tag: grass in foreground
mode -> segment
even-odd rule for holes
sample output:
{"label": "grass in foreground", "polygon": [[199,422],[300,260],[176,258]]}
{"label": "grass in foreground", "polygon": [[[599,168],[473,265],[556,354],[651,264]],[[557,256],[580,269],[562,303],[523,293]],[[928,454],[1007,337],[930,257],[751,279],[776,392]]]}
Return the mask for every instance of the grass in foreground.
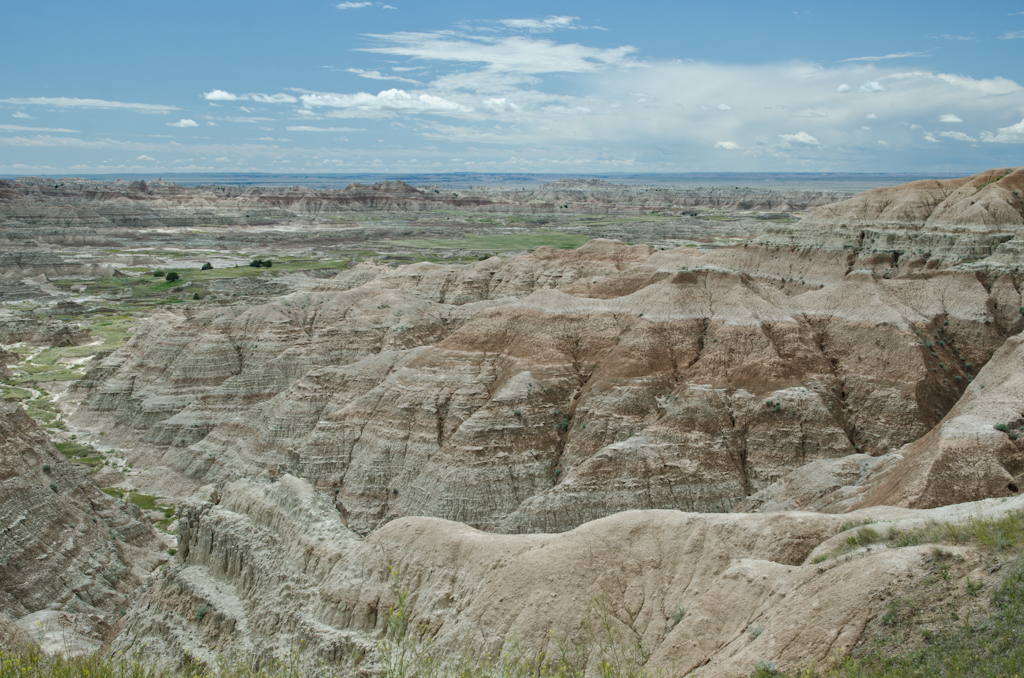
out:
{"label": "grass in foreground", "polygon": [[[929,557],[932,572],[899,598],[891,600],[879,618],[869,628],[869,641],[830,668],[819,670],[807,669],[785,673],[763,663],[752,675],[756,678],[783,676],[790,678],[922,678],[934,676],[960,676],[971,678],[1024,677],[1024,512],[1013,512],[998,518],[975,518],[956,523],[930,523],[912,531],[861,526],[847,539],[850,548],[883,542],[892,548],[936,544]],[[975,544],[989,573],[1006,572],[999,581],[989,585],[971,577],[980,563],[966,563],[963,558],[943,549],[939,544]]]}

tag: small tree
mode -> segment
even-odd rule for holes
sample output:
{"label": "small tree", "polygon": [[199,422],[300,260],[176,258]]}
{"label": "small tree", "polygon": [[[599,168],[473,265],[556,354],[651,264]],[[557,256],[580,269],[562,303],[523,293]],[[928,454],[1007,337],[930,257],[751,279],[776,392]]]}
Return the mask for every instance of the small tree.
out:
{"label": "small tree", "polygon": [[213,268],[212,264],[209,262],[205,262],[201,268],[201,270],[212,270]]}
{"label": "small tree", "polygon": [[172,271],[166,274],[166,280],[169,282],[173,282],[178,280],[180,276],[176,272]]}
{"label": "small tree", "polygon": [[268,268],[272,267],[272,261],[270,260],[264,260],[262,263],[263,267]]}

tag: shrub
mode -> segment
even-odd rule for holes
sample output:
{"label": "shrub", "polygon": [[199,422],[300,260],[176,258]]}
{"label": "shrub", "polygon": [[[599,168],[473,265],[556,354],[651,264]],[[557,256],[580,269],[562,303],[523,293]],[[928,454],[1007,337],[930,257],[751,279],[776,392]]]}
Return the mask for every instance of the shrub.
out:
{"label": "shrub", "polygon": [[677,603],[673,608],[668,611],[668,617],[671,622],[671,627],[673,627],[679,623],[685,616],[687,612],[687,608]]}
{"label": "shrub", "polygon": [[177,548],[170,548],[166,550],[169,556],[175,556],[177,552]]}
{"label": "shrub", "polygon": [[49,473],[52,467],[48,464],[44,464],[42,468],[43,472],[45,473]]}
{"label": "shrub", "polygon": [[178,280],[180,276],[176,272],[172,271],[166,274],[166,280],[169,282],[173,282]]}
{"label": "shrub", "polygon": [[164,277],[167,273],[161,270],[157,270],[153,272],[153,276],[156,277]]}
{"label": "shrub", "polygon": [[994,428],[999,431],[1004,432],[1008,432],[1009,428],[1007,424],[1002,423],[994,425]]}
{"label": "shrub", "polygon": [[208,606],[204,605],[196,609],[196,617],[200,620],[202,620],[209,610]]}
{"label": "shrub", "polygon": [[56,493],[58,491],[58,487],[55,483],[51,483],[49,486],[52,491]]}
{"label": "shrub", "polygon": [[212,270],[213,268],[212,264],[209,262],[205,262],[201,268],[201,270]]}

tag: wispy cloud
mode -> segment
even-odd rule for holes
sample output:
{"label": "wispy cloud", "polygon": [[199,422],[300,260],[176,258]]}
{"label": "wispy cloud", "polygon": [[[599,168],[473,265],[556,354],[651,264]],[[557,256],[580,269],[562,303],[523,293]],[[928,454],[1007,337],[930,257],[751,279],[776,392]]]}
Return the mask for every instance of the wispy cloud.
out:
{"label": "wispy cloud", "polygon": [[20,119],[35,119],[35,118],[22,111],[17,111],[11,115],[12,117]]}
{"label": "wispy cloud", "polygon": [[216,89],[203,94],[204,99],[208,101],[220,102],[225,101],[245,101],[250,100],[262,103],[280,104],[285,103],[295,103],[298,101],[296,97],[287,94],[281,93],[270,95],[259,93],[235,94],[222,90]]}
{"label": "wispy cloud", "polygon": [[874,62],[893,59],[919,57],[928,57],[932,55],[928,52],[904,52],[900,53],[894,53],[882,56],[868,56],[849,58],[841,60],[840,63],[851,62]]}
{"label": "wispy cloud", "polygon": [[807,146],[818,146],[822,143],[819,140],[803,131],[802,131],[795,134],[780,134],[778,136],[783,143],[788,144],[795,144]]}
{"label": "wispy cloud", "polygon": [[371,2],[343,2],[334,6],[338,9],[345,10],[362,8],[370,6],[374,3]]}
{"label": "wispy cloud", "polygon": [[981,139],[983,142],[996,143],[1024,143],[1024,120],[1008,127],[999,128],[996,134],[986,131],[981,133]]}
{"label": "wispy cloud", "polygon": [[324,128],[312,126],[288,126],[285,130],[296,132],[362,132],[367,130],[364,128],[334,127],[328,127]]}
{"label": "wispy cloud", "polygon": [[632,66],[631,55],[637,51],[635,47],[595,48],[573,43],[557,43],[551,40],[517,36],[499,38],[475,37],[471,40],[445,33],[398,32],[389,34],[372,34],[368,36],[385,44],[377,47],[360,48],[363,51],[429,60],[469,63],[483,63],[491,70],[507,73],[531,74],[568,72],[579,73],[595,72],[611,66]]}
{"label": "wispy cloud", "polygon": [[730,141],[720,141],[715,143],[715,147],[726,150],[739,150],[742,148],[736,142]]}
{"label": "wispy cloud", "polygon": [[413,95],[400,89],[389,89],[374,95],[362,92],[353,94],[315,93],[308,93],[301,96],[302,103],[308,108],[323,107],[345,109],[354,113],[384,113],[401,112],[424,113],[444,113],[471,112],[472,108],[444,98],[428,94]]}
{"label": "wispy cloud", "polygon": [[367,70],[355,68],[349,68],[344,70],[364,78],[376,80],[391,80],[404,82],[418,85],[423,83],[416,80],[395,75],[384,74],[376,70]]}
{"label": "wispy cloud", "polygon": [[938,136],[949,138],[961,141],[972,142],[977,141],[977,139],[973,138],[966,134],[962,132],[954,131],[943,131],[938,133]]}
{"label": "wispy cloud", "polygon": [[944,114],[939,117],[939,121],[945,123],[962,123],[963,121],[961,118],[954,114]]}
{"label": "wispy cloud", "polygon": [[999,36],[999,39],[1024,39],[1024,31],[1014,31],[1012,32],[1008,32],[1001,36]]}
{"label": "wispy cloud", "polygon": [[0,103],[5,103],[19,105],[28,105],[51,106],[58,108],[126,109],[139,112],[154,113],[168,113],[172,111],[181,110],[177,107],[166,105],[121,102],[96,99],[85,99],[69,97],[32,97],[28,98],[18,98],[0,99]]}
{"label": "wispy cloud", "polygon": [[181,128],[185,128],[198,127],[198,123],[193,120],[183,118],[176,122],[166,123],[169,127],[170,126]]}
{"label": "wispy cloud", "polygon": [[499,23],[509,28],[522,30],[526,30],[532,32],[548,32],[556,29],[565,28],[575,28],[574,24],[578,19],[578,17],[570,16],[550,16],[544,19],[509,19],[499,20]]}
{"label": "wispy cloud", "polygon": [[30,127],[17,125],[4,124],[0,124],[0,130],[7,131],[26,131],[39,132],[62,133],[79,133],[78,130],[58,128]]}

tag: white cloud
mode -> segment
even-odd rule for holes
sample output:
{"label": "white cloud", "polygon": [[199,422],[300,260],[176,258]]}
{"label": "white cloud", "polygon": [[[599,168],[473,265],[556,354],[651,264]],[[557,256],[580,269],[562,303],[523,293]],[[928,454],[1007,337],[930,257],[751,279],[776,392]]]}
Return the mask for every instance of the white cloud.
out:
{"label": "white cloud", "polygon": [[419,81],[399,76],[384,74],[376,70],[366,70],[354,68],[347,68],[346,72],[352,73],[364,78],[376,80],[392,80],[415,84],[423,84]]}
{"label": "white cloud", "polygon": [[866,131],[870,131],[872,128],[869,126],[862,126],[861,129]]}
{"label": "white cloud", "polygon": [[981,140],[985,142],[998,143],[1024,143],[1024,119],[1021,122],[1007,127],[999,128],[997,135],[987,131],[981,133]]}
{"label": "white cloud", "polygon": [[94,99],[84,99],[69,97],[33,97],[29,98],[18,98],[0,99],[0,103],[5,103],[19,105],[33,105],[52,106],[58,108],[84,108],[107,109],[125,109],[149,113],[166,113],[180,109],[174,106],[123,102]]}
{"label": "white cloud", "polygon": [[876,81],[868,81],[858,87],[858,93],[869,93],[880,92],[885,91],[885,87]]}
{"label": "white cloud", "polygon": [[382,6],[382,9],[395,10],[399,9],[398,8],[394,6],[387,4],[386,4]]}
{"label": "white cloud", "polygon": [[939,121],[945,123],[961,123],[964,121],[954,114],[944,114],[939,117]]}
{"label": "white cloud", "polygon": [[236,95],[223,90],[215,89],[210,92],[204,93],[203,96],[207,101],[236,101],[244,99],[246,98],[244,96],[240,97]]}
{"label": "white cloud", "polygon": [[819,140],[805,132],[802,131],[795,134],[781,134],[777,136],[786,144],[796,144],[808,146],[816,146],[820,145]]}
{"label": "white cloud", "polygon": [[0,130],[7,131],[26,131],[39,132],[62,133],[78,133],[78,130],[59,128],[28,127],[18,125],[0,124]]}
{"label": "white cloud", "polygon": [[172,126],[182,128],[198,127],[199,125],[194,120],[188,119],[183,118],[176,122],[170,123],[165,123],[169,126]]}
{"label": "white cloud", "polygon": [[530,19],[510,19],[500,20],[499,22],[507,27],[515,29],[526,30],[533,32],[548,32],[560,28],[566,28],[571,27],[578,17],[568,16],[550,16],[544,20]]}
{"label": "white cloud", "polygon": [[879,140],[878,139],[877,144],[883,146],[887,146],[889,145],[888,142],[887,142],[883,140]]}
{"label": "white cloud", "polygon": [[492,111],[499,113],[516,113],[522,110],[520,106],[503,98],[491,98],[484,101],[483,106]]}
{"label": "white cloud", "polygon": [[291,95],[280,93],[272,95],[254,93],[248,95],[251,100],[261,103],[271,103],[275,104],[284,103],[295,103],[299,100]]}
{"label": "white cloud", "polygon": [[546,112],[565,115],[583,115],[591,113],[591,109],[581,106],[549,106],[544,109]]}
{"label": "white cloud", "polygon": [[953,139],[963,141],[973,142],[978,140],[962,132],[954,131],[943,131],[938,133],[939,136]]}
{"label": "white cloud", "polygon": [[844,83],[838,86],[836,90],[837,93],[848,93],[851,89],[849,85]]}
{"label": "white cloud", "polygon": [[886,80],[932,79],[972,91],[979,94],[992,95],[1009,94],[1024,91],[1021,86],[1012,80],[1001,77],[996,77],[978,80],[967,76],[951,74],[916,71],[914,72],[899,72],[885,76]]}
{"label": "white cloud", "polygon": [[930,134],[926,133],[923,136],[924,140],[929,142],[936,143],[941,143],[940,141]]}
{"label": "white cloud", "polygon": [[312,126],[289,126],[285,128],[287,131],[310,132],[360,132],[367,130],[364,128],[334,127],[323,128]]}
{"label": "white cloud", "polygon": [[1024,31],[1014,31],[1012,32],[1008,32],[1001,36],[999,36],[999,39],[1024,39]]}
{"label": "white cloud", "polygon": [[566,72],[584,73],[602,70],[607,67],[633,65],[630,55],[637,51],[631,46],[603,49],[574,44],[556,43],[550,40],[516,36],[500,38],[476,37],[472,39],[454,37],[445,33],[398,32],[390,34],[374,34],[370,36],[386,44],[379,47],[361,48],[362,51],[432,60],[487,64],[488,69],[500,72],[532,74]]}
{"label": "white cloud", "polygon": [[270,103],[274,104],[287,103],[297,103],[297,98],[291,95],[281,93],[272,95],[257,93],[250,93],[239,95],[222,90],[215,89],[210,92],[204,93],[203,96],[207,101],[243,101],[250,100],[262,103]]}
{"label": "white cloud", "polygon": [[848,62],[874,62],[893,59],[915,57],[919,57],[932,56],[927,52],[904,52],[900,53],[894,53],[882,56],[871,56],[857,57],[841,60],[841,63]]}
{"label": "white cloud", "polygon": [[353,9],[361,8],[370,6],[374,3],[370,2],[342,2],[342,3],[335,5],[335,7],[342,10]]}
{"label": "white cloud", "polygon": [[209,126],[217,127],[218,126],[217,123],[216,123],[212,121],[208,121],[205,123]]}
{"label": "white cloud", "polygon": [[722,103],[721,103],[716,106],[719,110],[727,111],[732,110],[732,107],[726,104]]}
{"label": "white cloud", "polygon": [[301,99],[304,105],[309,108],[326,107],[344,109],[355,112],[373,113],[406,112],[441,113],[450,113],[471,112],[472,108],[444,98],[428,94],[412,95],[400,89],[389,89],[374,95],[362,92],[353,94],[315,93],[302,94]]}
{"label": "white cloud", "polygon": [[716,149],[717,148],[728,150],[740,150],[741,147],[736,142],[730,141],[720,141],[715,144]]}
{"label": "white cloud", "polygon": [[878,114],[873,113],[870,113],[866,114],[865,118],[869,120],[874,120],[879,118]]}
{"label": "white cloud", "polygon": [[20,119],[35,119],[35,118],[22,111],[17,111],[11,115],[12,117]]}
{"label": "white cloud", "polygon": [[141,155],[137,157],[137,161],[143,160],[156,162],[154,161],[157,161],[153,157],[146,155]]}

